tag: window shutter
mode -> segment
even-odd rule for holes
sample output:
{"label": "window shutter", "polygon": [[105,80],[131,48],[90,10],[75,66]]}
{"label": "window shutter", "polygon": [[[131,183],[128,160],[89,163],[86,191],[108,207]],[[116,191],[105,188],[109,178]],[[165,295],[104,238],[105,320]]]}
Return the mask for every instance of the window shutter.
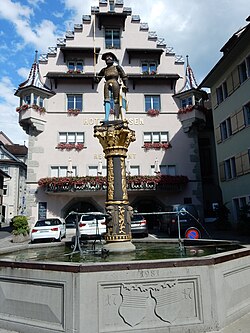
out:
{"label": "window shutter", "polygon": [[214,90],[211,94],[211,101],[214,108],[218,106],[217,97],[216,90],[215,88],[215,92]]}
{"label": "window shutter", "polygon": [[221,182],[225,181],[225,173],[224,162],[220,162],[222,163],[219,163],[219,173]]}
{"label": "window shutter", "polygon": [[215,130],[215,135],[217,144],[221,143],[222,141],[221,137],[221,133],[220,126],[218,126]]}
{"label": "window shutter", "polygon": [[232,116],[231,114],[231,122],[232,134],[236,134],[234,133],[238,132],[238,126],[237,119],[237,115],[235,112]]}
{"label": "window shutter", "polygon": [[241,153],[235,156],[236,172],[237,176],[243,175],[243,170],[242,157]]}
{"label": "window shutter", "polygon": [[238,68],[237,66],[233,71],[232,73],[233,83],[234,90],[235,90],[239,87],[240,83]]}
{"label": "window shutter", "polygon": [[232,94],[233,90],[234,90],[233,87],[233,81],[232,72],[226,80],[227,85],[228,95]]}
{"label": "window shutter", "polygon": [[245,174],[250,172],[250,168],[249,155],[247,150],[246,152],[242,153],[242,163],[244,175]]}
{"label": "window shutter", "polygon": [[243,109],[242,109],[238,111],[237,114],[237,118],[238,130],[240,130],[244,128],[245,126],[245,122]]}

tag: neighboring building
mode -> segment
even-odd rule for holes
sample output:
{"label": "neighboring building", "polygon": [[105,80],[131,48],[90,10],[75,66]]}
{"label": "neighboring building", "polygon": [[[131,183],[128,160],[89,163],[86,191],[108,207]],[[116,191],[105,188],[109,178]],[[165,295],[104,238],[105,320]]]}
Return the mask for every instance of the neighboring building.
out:
{"label": "neighboring building", "polygon": [[17,215],[26,215],[26,176],[27,170],[26,161],[28,153],[27,147],[24,145],[13,144],[9,138],[2,132],[0,132],[0,169],[11,177],[7,179],[3,185],[2,218],[4,222],[10,222],[11,218]]}
{"label": "neighboring building", "polygon": [[[94,80],[95,76],[105,65],[100,56],[110,50],[114,53],[128,76],[128,109],[125,116],[131,129],[136,131],[136,141],[130,145],[126,164],[129,177],[128,190],[130,204],[141,212],[164,211],[168,204],[181,203],[194,203],[203,215],[203,193],[199,155],[199,144],[196,129],[196,111],[188,113],[194,119],[183,129],[180,111],[189,106],[189,102],[185,105],[178,93],[184,91],[185,81],[185,65],[182,57],[176,55],[154,31],[150,31],[147,23],[141,23],[139,15],[133,15],[131,9],[123,6],[123,1],[109,1],[99,0],[99,7],[91,7],[91,15],[83,15],[82,23],[74,25],[74,31],[68,31],[64,38],[58,39],[57,47],[50,47],[48,53],[35,60],[28,79],[17,88],[16,95],[20,97],[20,104],[18,108],[20,124],[29,136],[28,150],[27,203],[28,215],[34,220],[46,216],[58,216],[65,217],[72,211],[104,210],[106,194],[102,176],[106,176],[106,163],[101,146],[94,136],[94,126],[104,119],[103,96],[104,79],[97,85]],[[203,93],[195,91],[199,96],[199,105],[202,105]],[[198,105],[198,100],[193,99],[192,103]],[[203,124],[206,117],[202,115]]]}
{"label": "neighboring building", "polygon": [[[220,179],[220,185],[223,197],[223,202],[230,211],[230,220],[236,223],[238,221],[240,209],[247,205],[250,201],[250,42],[250,25],[249,23],[234,34],[222,48],[223,56],[208,74],[200,85],[200,87],[207,87],[211,89],[211,98],[216,139],[216,145],[217,157]],[[250,16],[246,21],[250,22]]]}
{"label": "neighboring building", "polygon": [[11,177],[0,169],[0,228],[1,226],[3,224],[1,223],[5,221],[3,213],[4,213],[3,204],[4,187],[4,181],[6,178],[10,178]]}

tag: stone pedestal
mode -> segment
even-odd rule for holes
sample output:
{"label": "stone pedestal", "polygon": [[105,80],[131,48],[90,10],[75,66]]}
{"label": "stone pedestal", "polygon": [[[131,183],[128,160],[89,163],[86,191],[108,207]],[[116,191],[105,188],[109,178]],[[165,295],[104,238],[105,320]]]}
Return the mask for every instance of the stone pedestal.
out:
{"label": "stone pedestal", "polygon": [[108,215],[107,232],[105,236],[106,244],[105,248],[112,252],[120,252],[133,251],[135,248],[131,242],[131,223],[132,209],[129,205],[127,190],[126,176],[125,159],[127,156],[128,147],[131,142],[135,141],[135,132],[129,129],[126,121],[117,120],[115,121],[104,122],[101,126],[95,126],[94,131],[94,136],[98,138],[101,145],[102,145],[106,160],[107,160],[107,184],[106,207],[106,211]]}

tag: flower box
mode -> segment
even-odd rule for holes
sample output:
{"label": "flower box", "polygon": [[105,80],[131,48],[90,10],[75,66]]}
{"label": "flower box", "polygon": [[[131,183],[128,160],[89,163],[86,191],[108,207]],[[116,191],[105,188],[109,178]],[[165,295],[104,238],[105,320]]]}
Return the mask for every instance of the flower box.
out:
{"label": "flower box", "polygon": [[80,151],[84,149],[84,144],[78,143],[59,143],[56,147],[56,149],[58,149],[62,151],[64,150],[69,151],[73,150]]}
{"label": "flower box", "polygon": [[80,109],[68,109],[67,111],[69,115],[77,116],[80,112]]}
{"label": "flower box", "polygon": [[[106,190],[107,184],[107,178],[103,176],[88,176],[84,177],[61,177],[43,178],[38,181],[38,185],[46,190],[46,191],[51,192],[79,191],[100,190]],[[145,189],[149,190],[153,190],[157,189],[157,186],[164,189],[164,186],[185,186],[189,181],[188,177],[182,175],[178,176],[162,175],[161,174],[154,176],[145,175],[137,176],[127,176],[127,188],[132,190]]]}
{"label": "flower box", "polygon": [[171,144],[168,142],[164,143],[144,143],[143,148],[147,150],[152,149],[166,149],[164,150],[171,148]]}
{"label": "flower box", "polygon": [[26,104],[25,104],[21,105],[22,106],[16,108],[16,110],[18,113],[22,111],[25,111],[29,109],[32,109],[40,113],[41,114],[45,113],[46,111],[47,110],[43,107],[41,107],[35,104],[30,105]]}
{"label": "flower box", "polygon": [[155,109],[151,109],[147,110],[147,115],[153,117],[158,116],[160,112],[159,110]]}
{"label": "flower box", "polygon": [[78,74],[82,73],[82,71],[78,69],[76,70],[68,70],[67,73],[70,74]]}

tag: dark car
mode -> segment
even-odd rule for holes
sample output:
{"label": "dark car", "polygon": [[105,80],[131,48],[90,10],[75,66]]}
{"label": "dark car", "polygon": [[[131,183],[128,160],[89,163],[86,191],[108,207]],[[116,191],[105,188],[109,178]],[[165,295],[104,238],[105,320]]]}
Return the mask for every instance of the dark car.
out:
{"label": "dark car", "polygon": [[131,230],[132,236],[139,235],[143,237],[147,237],[148,235],[148,228],[146,219],[141,215],[137,214],[136,214],[132,217],[131,222]]}
{"label": "dark car", "polygon": [[192,227],[197,229],[201,232],[201,226],[198,212],[195,205],[189,204],[176,204],[168,207],[168,213],[163,216],[161,223],[161,231],[166,232],[170,236],[178,236],[179,232],[178,231],[178,216],[179,218],[180,232],[180,236],[185,237],[186,230]]}

